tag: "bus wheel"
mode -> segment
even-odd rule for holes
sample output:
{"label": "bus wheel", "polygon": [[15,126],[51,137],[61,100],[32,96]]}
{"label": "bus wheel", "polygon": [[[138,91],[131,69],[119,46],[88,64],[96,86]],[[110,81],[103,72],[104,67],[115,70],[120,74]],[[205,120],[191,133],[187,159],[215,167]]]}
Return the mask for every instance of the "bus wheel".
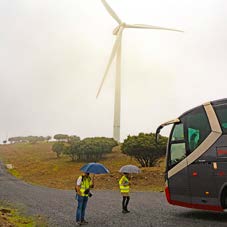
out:
{"label": "bus wheel", "polygon": [[221,197],[221,205],[223,209],[226,209],[227,207],[227,187],[225,187],[222,192]]}

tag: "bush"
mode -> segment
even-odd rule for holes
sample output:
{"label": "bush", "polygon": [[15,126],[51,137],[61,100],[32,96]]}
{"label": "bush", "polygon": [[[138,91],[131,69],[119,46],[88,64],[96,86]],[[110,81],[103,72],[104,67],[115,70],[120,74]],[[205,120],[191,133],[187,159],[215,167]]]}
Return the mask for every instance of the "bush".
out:
{"label": "bush", "polygon": [[128,136],[124,141],[121,147],[123,153],[130,156],[135,158],[141,165],[143,167],[150,167],[155,165],[157,160],[164,155],[165,155],[167,141],[167,137],[160,136],[160,141],[158,145],[155,141],[155,134],[153,133],[147,134],[141,133],[137,136]]}
{"label": "bush", "polygon": [[57,142],[53,144],[52,147],[52,149],[55,153],[56,151],[57,157],[58,159],[62,153],[63,153],[66,148],[63,142]]}

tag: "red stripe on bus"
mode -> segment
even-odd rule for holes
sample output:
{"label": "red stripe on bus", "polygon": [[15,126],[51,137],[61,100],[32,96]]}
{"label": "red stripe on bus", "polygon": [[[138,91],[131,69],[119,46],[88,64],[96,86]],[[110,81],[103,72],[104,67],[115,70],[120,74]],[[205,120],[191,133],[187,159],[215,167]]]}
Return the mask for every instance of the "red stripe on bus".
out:
{"label": "red stripe on bus", "polygon": [[227,154],[227,150],[219,150],[217,151],[218,155],[222,155]]}
{"label": "red stripe on bus", "polygon": [[165,188],[166,198],[167,200],[170,204],[175,205],[181,206],[184,207],[198,209],[214,211],[222,212],[224,211],[222,207],[218,206],[211,205],[195,204],[194,204],[183,202],[172,200],[171,201],[169,189],[168,187]]}
{"label": "red stripe on bus", "polygon": [[168,186],[167,188],[166,186],[165,191],[167,201],[171,204],[170,194]]}
{"label": "red stripe on bus", "polygon": [[198,209],[207,210],[216,211],[223,212],[223,208],[219,206],[208,205],[198,204],[193,204],[177,201],[171,200],[171,204],[185,207]]}

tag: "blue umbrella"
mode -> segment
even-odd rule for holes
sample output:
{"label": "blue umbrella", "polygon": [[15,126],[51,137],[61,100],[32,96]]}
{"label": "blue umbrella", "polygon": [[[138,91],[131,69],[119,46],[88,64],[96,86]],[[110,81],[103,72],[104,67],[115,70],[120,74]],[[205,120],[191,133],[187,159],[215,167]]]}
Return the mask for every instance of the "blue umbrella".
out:
{"label": "blue umbrella", "polygon": [[103,165],[99,163],[89,163],[85,165],[80,169],[83,172],[91,173],[96,174],[102,174],[109,173],[109,170]]}

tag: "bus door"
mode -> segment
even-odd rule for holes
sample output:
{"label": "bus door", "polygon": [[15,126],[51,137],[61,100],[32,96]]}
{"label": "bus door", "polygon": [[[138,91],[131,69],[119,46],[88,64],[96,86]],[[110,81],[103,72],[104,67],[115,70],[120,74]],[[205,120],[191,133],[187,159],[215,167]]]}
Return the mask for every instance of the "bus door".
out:
{"label": "bus door", "polygon": [[167,175],[168,185],[170,197],[170,203],[175,204],[182,205],[185,203],[191,203],[190,194],[190,189],[189,185],[188,172],[186,154],[186,143],[184,133],[184,127],[183,123],[174,124],[169,141],[167,152]]}

